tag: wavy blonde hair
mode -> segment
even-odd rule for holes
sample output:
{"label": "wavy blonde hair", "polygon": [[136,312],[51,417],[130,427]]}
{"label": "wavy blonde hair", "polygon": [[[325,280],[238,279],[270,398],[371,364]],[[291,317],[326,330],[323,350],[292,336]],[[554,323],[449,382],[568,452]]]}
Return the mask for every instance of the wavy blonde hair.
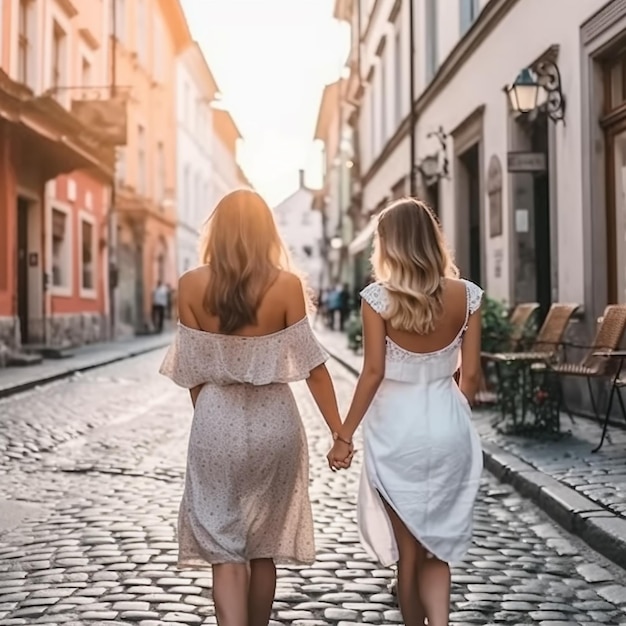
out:
{"label": "wavy blonde hair", "polygon": [[434,331],[436,321],[443,311],[442,296],[444,278],[458,278],[459,272],[447,247],[441,228],[429,207],[420,201],[412,198],[404,198],[396,201],[382,211],[379,217],[372,260],[375,278],[386,287],[389,297],[389,305],[384,317],[394,329],[422,334]]}
{"label": "wavy blonde hair", "polygon": [[262,299],[279,270],[294,271],[289,253],[280,236],[271,210],[263,198],[253,190],[241,189],[225,195],[217,205],[207,221],[200,248],[200,262],[209,266],[211,276],[205,295],[203,304],[208,313],[219,317],[220,331],[227,334],[235,332],[243,327],[257,324],[257,311]]}

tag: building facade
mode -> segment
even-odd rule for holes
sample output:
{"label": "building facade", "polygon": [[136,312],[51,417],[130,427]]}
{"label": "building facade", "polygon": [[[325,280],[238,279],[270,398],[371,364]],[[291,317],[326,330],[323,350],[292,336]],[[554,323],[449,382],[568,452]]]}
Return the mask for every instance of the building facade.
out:
{"label": "building facade", "polygon": [[348,82],[344,78],[325,86],[322,96],[315,131],[314,139],[323,143],[322,155],[323,187],[317,195],[315,205],[321,214],[325,252],[325,267],[323,285],[329,287],[342,283],[351,284],[355,281],[355,269],[353,259],[347,253],[346,242],[351,241],[360,224],[360,210],[355,213],[351,209],[351,193],[355,163],[354,158],[353,129],[350,123],[350,116],[352,109],[347,99]]}
{"label": "building facade", "polygon": [[[590,334],[607,303],[626,301],[626,254],[622,176],[622,96],[620,43],[626,34],[626,3],[616,0],[610,2],[553,0],[414,0],[414,56],[410,55],[409,0],[346,1],[337,3],[360,41],[350,61],[355,86],[348,96],[357,102],[362,213],[368,215],[391,198],[410,193],[412,175],[419,195],[427,201],[438,215],[463,275],[483,285],[491,296],[510,302],[538,301],[544,313],[553,301],[579,302],[583,312],[581,331]],[[516,78],[522,74],[541,86],[538,99],[531,108],[516,107]],[[353,245],[371,237],[372,227],[365,226]]]}
{"label": "building facade", "polygon": [[94,0],[4,0],[0,5],[0,184],[0,343],[15,349],[39,346],[60,346],[100,340],[109,336],[108,249],[102,242],[106,240],[110,188],[114,171],[114,147],[117,141],[102,127],[88,123],[94,114],[116,111],[107,90],[97,89],[106,84],[108,4]]}
{"label": "building facade", "polygon": [[179,0],[117,0],[116,18],[110,26],[115,29],[115,81],[119,90],[130,89],[127,109],[128,144],[118,152],[115,199],[117,288],[115,293],[118,332],[143,332],[151,328],[150,316],[153,291],[159,282],[175,287],[177,280],[177,211],[180,203],[176,169],[177,147],[176,107],[177,89],[177,57],[193,42]]}
{"label": "building facade", "polygon": [[225,109],[218,106],[213,111],[213,179],[211,208],[226,194],[240,187],[249,187],[248,182],[237,162],[237,148],[242,136],[231,114]]}
{"label": "building facade", "polygon": [[280,203],[273,209],[276,222],[284,242],[290,253],[296,267],[306,278],[307,287],[317,294],[324,284],[324,265],[322,257],[323,244],[322,217],[320,211],[315,211],[313,205],[315,193],[305,186],[304,173],[302,169],[299,173],[299,187],[295,192]]}
{"label": "building facade", "polygon": [[177,271],[179,275],[198,264],[198,245],[201,229],[211,210],[216,193],[213,188],[215,184],[214,161],[213,103],[218,92],[215,80],[197,43],[194,43],[178,57],[177,68],[177,186],[178,190],[177,263]]}

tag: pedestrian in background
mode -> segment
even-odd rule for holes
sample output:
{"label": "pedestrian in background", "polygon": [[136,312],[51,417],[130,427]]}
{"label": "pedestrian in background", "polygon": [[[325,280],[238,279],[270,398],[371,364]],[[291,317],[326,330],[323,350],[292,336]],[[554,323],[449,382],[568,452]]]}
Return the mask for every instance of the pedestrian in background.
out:
{"label": "pedestrian in background", "polygon": [[[202,247],[201,266],[182,275],[178,289],[179,329],[160,371],[190,391],[194,414],[189,442],[185,487],[179,514],[179,568],[213,567],[213,597],[219,626],[268,626],[276,587],[276,564],[309,565],[315,561],[312,511],[309,496],[309,467],[307,441],[295,399],[288,383],[305,379],[331,433],[336,433],[341,424],[333,385],[324,364],[328,356],[312,333],[307,314],[307,300],[301,279],[293,272],[287,252],[274,223],[272,211],[258,194],[244,189],[226,195],[212,212]],[[334,467],[347,467],[352,453],[350,448],[344,463],[336,461]]]}
{"label": "pedestrian in background", "polygon": [[343,332],[346,323],[349,317],[350,313],[351,306],[350,295],[349,289],[347,284],[343,284],[339,289],[339,307],[340,327],[340,331]]}
{"label": "pedestrian in background", "polygon": [[153,292],[152,299],[152,320],[154,329],[158,333],[162,333],[164,324],[164,319],[169,300],[169,288],[159,280]]}
{"label": "pedestrian in background", "polygon": [[[471,544],[473,511],[482,469],[482,446],[471,420],[471,410],[481,377],[480,347],[482,291],[476,284],[460,279],[435,218],[427,207],[415,199],[398,200],[380,214],[376,233],[373,263],[376,281],[361,291],[364,340],[364,363],[349,411],[328,458],[331,465],[350,460],[353,434],[363,420],[364,464],[358,503],[358,524],[363,545],[383,566],[398,565],[398,599],[405,626],[422,626],[427,618],[429,626],[448,626],[450,602],[450,563],[460,562]],[[461,357],[459,386],[454,378]]]}

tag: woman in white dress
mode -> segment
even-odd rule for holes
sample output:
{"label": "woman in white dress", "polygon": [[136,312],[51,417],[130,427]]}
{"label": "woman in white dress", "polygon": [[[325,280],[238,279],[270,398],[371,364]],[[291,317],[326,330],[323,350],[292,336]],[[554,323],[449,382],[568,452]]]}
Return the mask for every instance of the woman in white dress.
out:
{"label": "woman in white dress", "polygon": [[[450,598],[450,564],[461,560],[471,543],[473,510],[482,470],[482,447],[471,421],[471,407],[480,381],[481,289],[473,283],[460,279],[436,220],[427,206],[414,199],[401,199],[384,210],[379,217],[373,261],[376,282],[361,291],[364,340],[364,363],[349,411],[328,457],[332,466],[349,457],[354,433],[363,419],[364,463],[359,494],[358,517],[361,539],[367,551],[385,566],[398,563],[398,598],[405,626],[422,626],[427,617],[429,626],[448,626]],[[454,381],[460,363],[460,382]]]}

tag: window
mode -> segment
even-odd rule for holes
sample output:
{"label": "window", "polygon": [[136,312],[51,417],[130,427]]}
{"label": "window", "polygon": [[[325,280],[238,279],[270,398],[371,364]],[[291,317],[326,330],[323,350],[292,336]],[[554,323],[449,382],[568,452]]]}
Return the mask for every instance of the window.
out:
{"label": "window", "polygon": [[70,270],[69,255],[70,247],[68,239],[68,230],[67,217],[66,213],[53,207],[52,212],[52,283],[53,287],[70,287]]}
{"label": "window", "polygon": [[377,102],[375,97],[374,80],[373,76],[369,87],[370,131],[370,141],[372,156],[373,160],[376,156],[377,152],[377,138],[376,134],[377,124]]}
{"label": "window", "polygon": [[425,17],[426,37],[426,79],[429,83],[437,72],[438,66],[438,27],[437,0],[426,0],[426,13]]}
{"label": "window", "polygon": [[81,66],[81,81],[80,85],[84,87],[85,86],[90,86],[92,77],[92,69],[91,64],[87,58],[83,56]]}
{"label": "window", "polygon": [[386,104],[387,94],[387,79],[386,56],[386,51],[384,51],[380,59],[380,84],[379,88],[380,106],[380,131],[379,144],[381,149],[387,138],[387,108]]}
{"label": "window", "polygon": [[142,195],[146,195],[147,191],[147,181],[146,144],[145,130],[142,125],[138,125],[138,138],[137,145],[138,143],[137,165],[138,169],[137,186],[137,192]]}
{"label": "window", "polygon": [[184,187],[183,191],[184,195],[183,202],[183,212],[184,218],[188,218],[190,212],[190,208],[192,199],[190,175],[190,170],[189,165],[185,165],[184,172]]}
{"label": "window", "polygon": [[19,4],[18,23],[18,81],[33,88],[32,63],[32,50],[31,45],[33,21],[32,0],[20,0]]}
{"label": "window", "polygon": [[120,41],[125,41],[125,18],[126,4],[125,0],[110,0],[110,32],[113,37]]}
{"label": "window", "polygon": [[166,176],[165,155],[163,142],[157,142],[156,161],[155,184],[155,199],[162,210],[164,207]]}
{"label": "window", "polygon": [[95,289],[94,251],[94,228],[92,223],[86,220],[82,219],[81,224],[81,289],[87,291],[91,291]]}
{"label": "window", "polygon": [[153,23],[152,44],[153,52],[152,56],[154,66],[153,71],[155,81],[161,83],[165,82],[165,75],[164,48],[165,34],[164,36],[162,21],[158,12],[153,12]]}
{"label": "window", "polygon": [[116,147],[116,181],[118,185],[124,186],[126,182],[126,150],[122,147]]}
{"label": "window", "polygon": [[[65,33],[57,22],[53,21],[52,45],[51,56],[51,88],[58,90],[58,88],[63,86],[65,65],[66,37]],[[58,100],[61,94],[60,90],[53,93]]]}
{"label": "window", "polygon": [[394,44],[394,64],[395,74],[394,78],[395,96],[394,100],[395,108],[395,115],[396,125],[400,123],[402,119],[403,103],[403,83],[405,79],[403,73],[402,30],[400,20],[397,20]]}
{"label": "window", "polygon": [[460,29],[461,35],[464,35],[470,28],[479,15],[479,0],[460,0]]}
{"label": "window", "polygon": [[193,206],[192,214],[194,217],[201,214],[202,209],[201,206],[202,202],[201,191],[201,181],[200,174],[196,173],[195,177],[194,188],[195,202]]}
{"label": "window", "polygon": [[147,67],[147,38],[148,34],[147,17],[145,0],[137,0],[137,19],[136,30],[137,38],[136,40],[138,60],[143,67]]}
{"label": "window", "polygon": [[190,121],[190,86],[186,81],[184,88],[184,117],[185,127]]}

